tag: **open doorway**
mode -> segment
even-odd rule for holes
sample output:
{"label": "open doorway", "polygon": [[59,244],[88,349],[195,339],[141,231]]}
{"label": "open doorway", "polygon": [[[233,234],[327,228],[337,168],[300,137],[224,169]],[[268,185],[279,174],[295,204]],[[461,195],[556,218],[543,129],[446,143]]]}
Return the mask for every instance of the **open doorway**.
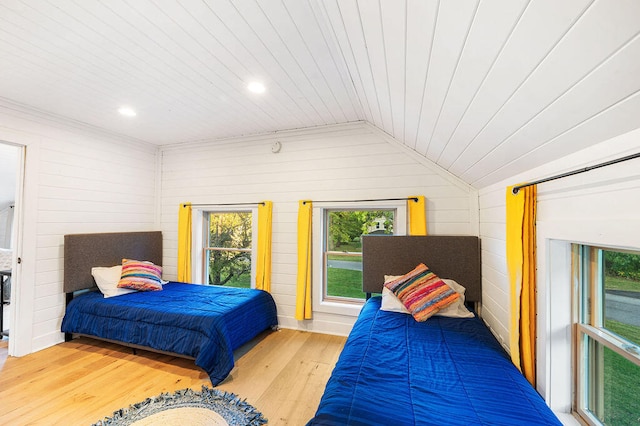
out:
{"label": "open doorway", "polygon": [[15,251],[16,241],[15,231],[16,227],[16,210],[17,184],[20,173],[21,155],[22,147],[0,141],[0,298],[1,306],[0,329],[2,340],[0,348],[6,351],[10,334],[12,317],[11,312],[11,296],[15,281],[13,271],[16,259]]}

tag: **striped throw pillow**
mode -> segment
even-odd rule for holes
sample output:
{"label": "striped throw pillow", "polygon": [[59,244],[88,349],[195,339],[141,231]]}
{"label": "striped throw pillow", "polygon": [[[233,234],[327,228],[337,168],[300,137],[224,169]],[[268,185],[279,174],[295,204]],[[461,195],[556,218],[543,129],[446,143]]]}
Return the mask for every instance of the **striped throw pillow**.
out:
{"label": "striped throw pillow", "polygon": [[162,290],[162,282],[161,278],[162,270],[161,266],[157,266],[151,262],[128,259],[122,259],[122,272],[117,288],[126,288],[141,291],[155,291]]}
{"label": "striped throw pillow", "polygon": [[435,314],[441,309],[447,307],[458,299],[461,296],[443,281],[425,265],[421,263],[411,271],[406,274],[384,284],[402,303],[412,315],[416,321],[423,322]]}

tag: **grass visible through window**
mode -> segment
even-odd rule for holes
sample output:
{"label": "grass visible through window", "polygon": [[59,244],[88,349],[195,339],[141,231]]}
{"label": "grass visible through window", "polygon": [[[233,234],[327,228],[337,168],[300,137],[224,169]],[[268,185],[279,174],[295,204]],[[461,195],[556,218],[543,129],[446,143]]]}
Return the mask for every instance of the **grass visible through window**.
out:
{"label": "grass visible through window", "polygon": [[364,299],[366,294],[362,291],[362,271],[358,271],[335,268],[328,268],[327,277],[328,289],[328,293],[334,296]]}
{"label": "grass visible through window", "polygon": [[604,348],[604,424],[609,425],[616,425],[627,426],[638,425],[640,421],[640,405],[638,401],[638,392],[640,389],[640,368],[608,348]]}
{"label": "grass visible through window", "polygon": [[[640,404],[638,398],[640,391],[640,368],[613,351],[606,348],[604,348],[604,423],[608,425],[640,425]],[[640,282],[629,278],[605,276],[605,298],[611,295],[610,291],[620,291],[629,296],[640,295]],[[604,325],[606,329],[636,344],[640,343],[640,327],[608,318],[605,309],[605,320]]]}
{"label": "grass visible through window", "polygon": [[[329,267],[327,273],[327,294],[333,296],[354,298],[361,299],[365,299],[365,294],[362,290],[362,271]],[[362,263],[362,256],[353,256],[337,254],[330,254],[327,259],[330,261],[336,260],[357,263]],[[360,241],[359,242],[343,243],[339,248],[345,252],[354,252],[361,253],[362,249]]]}
{"label": "grass visible through window", "polygon": [[229,281],[229,282],[225,285],[230,287],[247,288],[251,288],[251,278],[250,274],[247,273]]}

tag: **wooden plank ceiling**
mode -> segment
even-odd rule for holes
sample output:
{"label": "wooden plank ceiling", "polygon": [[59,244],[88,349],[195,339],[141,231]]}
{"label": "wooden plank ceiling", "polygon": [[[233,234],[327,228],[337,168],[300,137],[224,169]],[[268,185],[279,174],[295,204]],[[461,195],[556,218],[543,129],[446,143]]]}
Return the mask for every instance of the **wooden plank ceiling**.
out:
{"label": "wooden plank ceiling", "polygon": [[[117,134],[159,145],[230,137],[365,120],[467,182],[479,188],[640,126],[640,2],[636,0],[161,0],[1,0],[0,5],[0,97],[5,108],[29,108],[47,116],[79,122]],[[266,93],[259,95],[248,92],[245,86],[254,79],[265,83]],[[138,111],[135,118],[121,117],[116,109],[126,104]]]}

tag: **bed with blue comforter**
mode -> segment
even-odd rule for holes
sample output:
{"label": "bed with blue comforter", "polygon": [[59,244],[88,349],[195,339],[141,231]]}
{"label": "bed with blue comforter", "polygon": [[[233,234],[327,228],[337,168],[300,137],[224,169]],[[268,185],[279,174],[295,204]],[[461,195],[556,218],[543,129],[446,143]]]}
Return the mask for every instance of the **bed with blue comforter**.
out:
{"label": "bed with blue comforter", "polygon": [[209,286],[172,282],[163,286],[163,291],[137,292],[104,299],[100,292],[90,292],[75,298],[69,304],[61,326],[64,333],[75,333],[117,341],[121,343],[142,346],[195,358],[195,364],[203,369],[209,376],[214,386],[225,379],[234,366],[233,351],[263,331],[277,325],[276,307],[272,297],[266,292],[259,290]]}
{"label": "bed with blue comforter", "polygon": [[63,288],[67,298],[67,305],[61,328],[67,341],[77,334],[116,342],[127,346],[170,353],[195,359],[195,363],[208,374],[214,386],[226,378],[234,366],[233,351],[278,323],[275,302],[269,293],[261,290],[223,287],[173,282],[163,285],[161,291],[142,291],[105,298],[98,289],[91,272],[93,267],[109,267],[120,264],[123,258],[145,260],[161,266],[163,258],[163,239],[160,231],[143,232],[72,234],[64,236],[64,275]]}
{"label": "bed with blue comforter", "polygon": [[507,355],[479,317],[465,319],[434,316],[423,322],[416,322],[411,315],[380,310],[381,297],[377,296],[368,300],[350,334],[326,388],[315,416],[307,425],[557,425],[561,424],[539,395],[510,361]]}
{"label": "bed with blue comforter", "polygon": [[561,424],[542,398],[512,363],[509,357],[478,315],[467,312],[467,318],[434,315],[423,322],[417,322],[411,314],[380,309],[387,295],[383,291],[383,284],[389,275],[402,275],[424,262],[440,278],[454,280],[464,287],[467,305],[480,306],[482,291],[480,240],[474,236],[364,236],[363,241],[363,292],[370,294],[383,292],[383,296],[372,296],[363,306],[325,389],[315,416],[308,422],[308,426],[329,425],[555,425]]}

